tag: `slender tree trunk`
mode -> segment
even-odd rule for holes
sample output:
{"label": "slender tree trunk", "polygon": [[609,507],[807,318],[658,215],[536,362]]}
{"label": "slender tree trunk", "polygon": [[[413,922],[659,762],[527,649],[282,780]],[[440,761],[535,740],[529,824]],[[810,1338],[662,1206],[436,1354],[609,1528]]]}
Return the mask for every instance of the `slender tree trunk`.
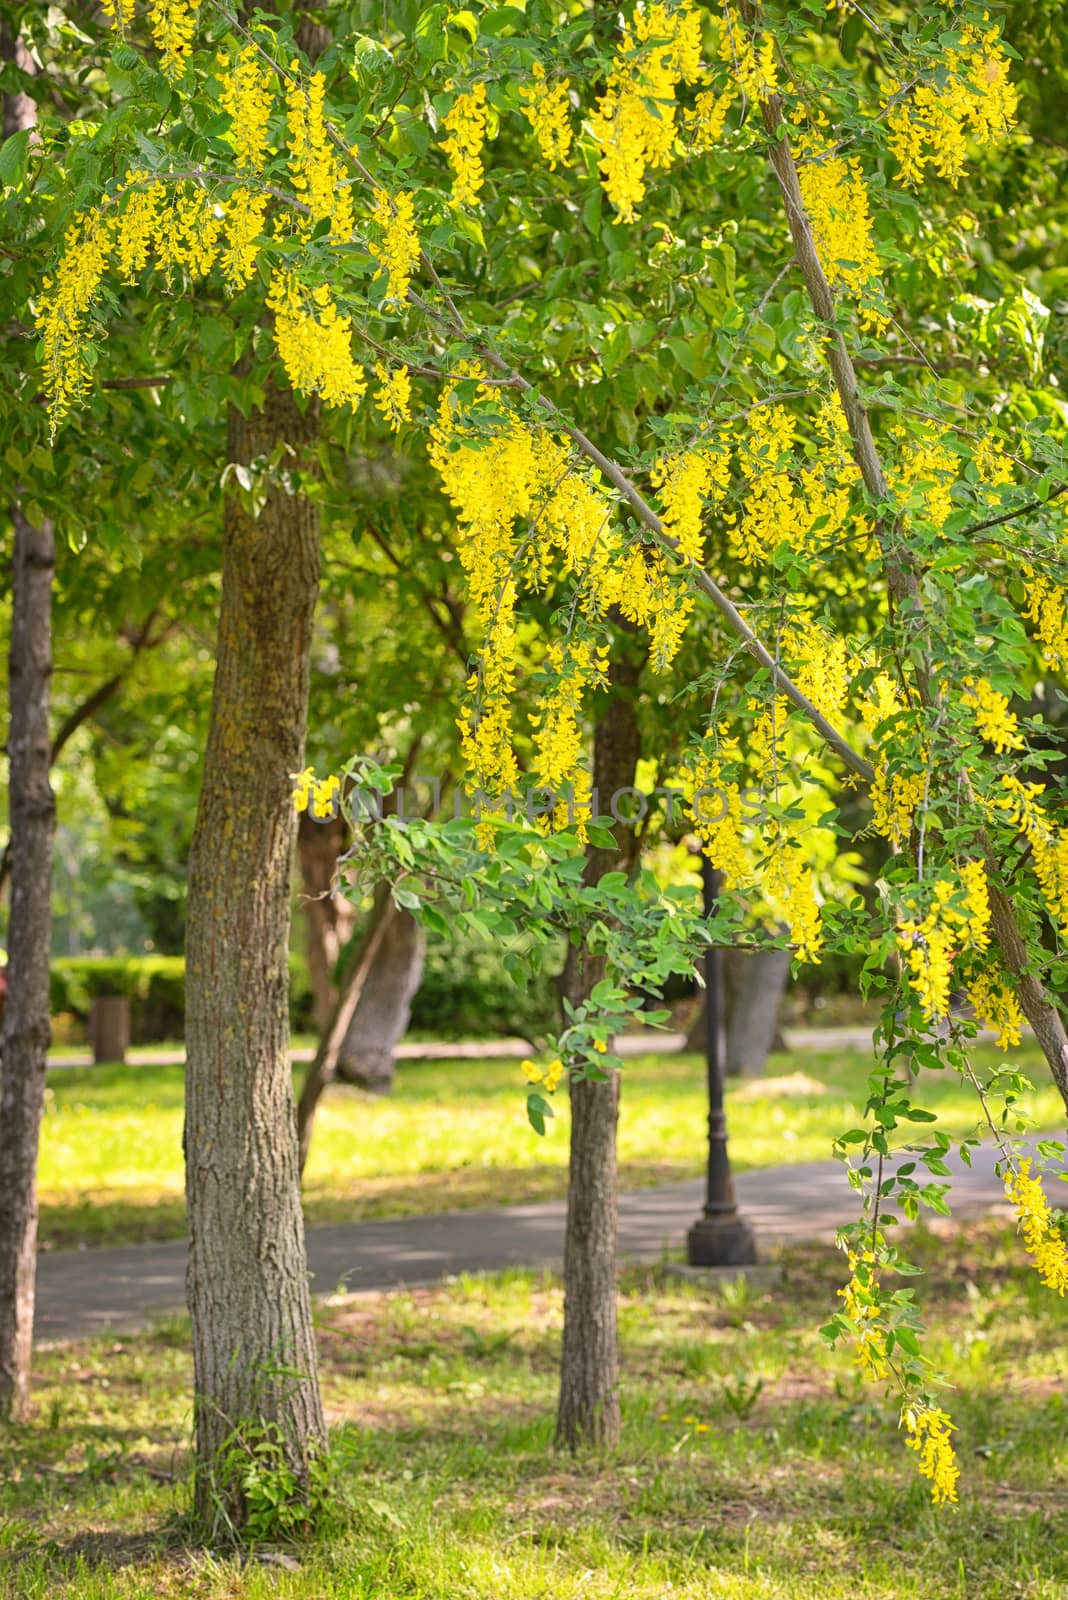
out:
{"label": "slender tree trunk", "polygon": [[37,1231],[36,1171],[50,1029],[49,1008],[49,970],[51,935],[51,883],[55,804],[49,779],[50,755],[51,604],[55,551],[52,525],[31,526],[17,506],[13,509],[14,537],[13,592],[10,655],[9,793],[11,856],[7,991],[0,1042],[0,1415],[21,1419],[27,1415],[33,1322]]}
{"label": "slender tree trunk", "polygon": [[339,1056],[361,997],[370,978],[377,955],[397,913],[388,883],[382,882],[377,888],[372,910],[359,945],[349,961],[328,1025],[323,1031],[318,1051],[305,1076],[297,1108],[297,1123],[300,1169],[303,1173],[309,1150],[315,1114],[323,1092],[334,1076]]}
{"label": "slender tree trunk", "polygon": [[345,845],[346,829],[340,814],[321,823],[305,812],[300,818],[298,834],[298,858],[304,899],[303,908],[306,921],[306,950],[313,1001],[313,1016],[316,1030],[321,1033],[327,1026],[337,999],[336,973],[339,956],[353,931],[353,909],[345,897],[331,892],[338,857]]}
{"label": "slender tree trunk", "polygon": [[[572,1451],[584,1445],[610,1448],[619,1441],[620,1425],[616,1287],[617,1166],[616,1147],[620,1086],[617,1072],[604,1082],[582,1081],[571,1086],[571,1127],[564,1271],[565,1305],[556,1442]],[[632,785],[641,744],[635,697],[642,661],[628,651],[613,664],[611,699],[594,732],[594,784],[601,812],[607,815],[614,795]],[[603,974],[603,964],[571,946],[560,982],[561,994],[574,1005],[583,1001]],[[589,847],[585,875],[589,884],[629,861],[634,845],[632,830],[618,826],[616,851]]]}
{"label": "slender tree trunk", "polygon": [[354,1011],[336,1063],[337,1077],[380,1095],[391,1091],[395,1076],[395,1049],[407,1030],[413,1000],[422,977],[426,942],[422,929],[411,912],[402,908],[396,910],[377,952]]}
{"label": "slender tree trunk", "polygon": [[[240,1533],[247,1514],[237,1468],[266,1436],[273,1440],[306,1489],[311,1458],[324,1436],[308,1286],[288,1039],[288,952],[291,866],[296,828],[289,777],[303,766],[311,633],[319,570],[319,524],[315,506],[274,478],[255,519],[233,492],[224,509],[223,569],[216,672],[203,781],[190,856],[187,949],[186,1175],[190,1246],[187,1284],[195,1360],[196,1510],[202,1523],[215,1532]],[[246,464],[270,458],[280,444],[295,452],[294,464],[309,471],[318,421],[313,410],[302,414],[290,392],[268,387],[262,411],[230,417],[229,460]]]}
{"label": "slender tree trunk", "polygon": [[[790,950],[734,948],[722,951],[725,1071],[727,1076],[754,1077],[765,1072],[768,1057],[779,1039],[779,1017],[790,970]],[[686,1049],[703,1052],[705,1045],[705,1007],[703,999],[689,1024]]]}

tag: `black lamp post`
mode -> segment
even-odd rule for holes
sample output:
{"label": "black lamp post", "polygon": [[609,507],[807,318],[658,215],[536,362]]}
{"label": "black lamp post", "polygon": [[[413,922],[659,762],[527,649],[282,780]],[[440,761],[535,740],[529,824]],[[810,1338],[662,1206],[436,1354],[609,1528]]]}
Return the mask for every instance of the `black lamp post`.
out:
{"label": "black lamp post", "polygon": [[[727,1129],[724,1102],[725,1078],[721,1031],[722,1011],[721,962],[719,949],[709,946],[704,959],[706,986],[706,1050],[709,1105],[706,1197],[702,1215],[689,1230],[687,1237],[688,1265],[698,1267],[751,1265],[757,1261],[756,1243],[751,1227],[738,1213],[727,1148]],[[713,917],[718,904],[719,876],[705,855],[701,855],[705,916]]]}

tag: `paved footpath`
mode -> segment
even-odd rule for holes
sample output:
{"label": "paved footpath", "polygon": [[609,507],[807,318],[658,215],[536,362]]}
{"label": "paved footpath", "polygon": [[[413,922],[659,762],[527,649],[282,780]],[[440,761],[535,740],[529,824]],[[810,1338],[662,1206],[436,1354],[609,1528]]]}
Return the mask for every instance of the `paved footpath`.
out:
{"label": "paved footpath", "polygon": [[[494,1271],[510,1266],[561,1267],[566,1204],[562,1200],[495,1209],[311,1227],[307,1234],[309,1265],[316,1293],[332,1293],[342,1284],[351,1291],[423,1285],[460,1272]],[[183,1308],[186,1244],[179,1242],[44,1253],[38,1263],[36,1336],[40,1342],[142,1327],[156,1317]],[[799,1238],[832,1241],[835,1229],[856,1216],[856,1198],[839,1163],[831,1161],[754,1169],[737,1175],[738,1203],[764,1247]],[[627,1193],[620,1198],[619,1246],[627,1260],[658,1260],[666,1249],[681,1249],[687,1229],[699,1213],[704,1191],[700,1179]],[[957,1218],[979,1215],[1005,1200],[994,1170],[995,1150],[975,1150],[972,1170],[954,1161],[953,1206]]]}

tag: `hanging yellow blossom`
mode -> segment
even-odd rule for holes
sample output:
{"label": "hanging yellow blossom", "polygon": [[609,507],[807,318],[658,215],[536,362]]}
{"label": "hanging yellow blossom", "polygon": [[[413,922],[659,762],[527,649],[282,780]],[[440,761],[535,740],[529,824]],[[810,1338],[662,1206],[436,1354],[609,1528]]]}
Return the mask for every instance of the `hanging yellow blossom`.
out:
{"label": "hanging yellow blossom", "polygon": [[726,494],[730,479],[730,456],[728,451],[701,449],[685,451],[668,457],[655,465],[650,474],[652,484],[661,490],[662,520],[666,531],[677,542],[680,554],[686,559],[699,564],[703,561],[702,526],[704,507],[710,497],[717,503]]}
{"label": "hanging yellow blossom", "polygon": [[674,8],[657,0],[652,4],[638,6],[630,22],[624,26],[604,92],[588,124],[601,151],[599,166],[606,195],[624,221],[632,222],[645,193],[646,173],[669,166],[676,139],[676,93],[679,83],[694,83],[700,75],[700,15],[687,0]]}
{"label": "hanging yellow blossom", "polygon": [[130,171],[126,176],[119,197],[121,204],[115,230],[115,256],[123,282],[132,283],[148,264],[161,208],[164,202],[164,185],[144,171]]}
{"label": "hanging yellow blossom", "polygon": [[221,206],[206,190],[189,183],[182,183],[174,190],[169,204],[161,208],[156,228],[156,251],[158,267],[169,274],[173,269],[184,269],[193,277],[207,276],[215,263],[224,216]]}
{"label": "hanging yellow blossom", "polygon": [[[325,117],[325,79],[322,71],[311,74],[306,88],[299,80],[292,81],[286,93],[287,119],[291,181],[296,195],[308,208],[305,230],[322,219],[330,219],[332,234],[340,241],[347,241],[352,235],[354,224],[352,192],[340,159],[332,145]],[[300,73],[300,63],[295,60],[291,63],[291,73]]]}
{"label": "hanging yellow blossom", "polygon": [[106,17],[116,25],[120,30],[124,30],[132,17],[135,0],[101,0],[102,9]]}
{"label": "hanging yellow blossom", "polygon": [[703,89],[696,94],[693,109],[685,113],[685,124],[688,149],[695,155],[701,155],[715,149],[721,140],[727,117],[736,97],[732,88],[718,94],[712,89]]}
{"label": "hanging yellow blossom", "polygon": [[369,241],[368,248],[380,264],[376,277],[387,276],[386,301],[404,304],[407,300],[411,278],[420,259],[420,246],[414,220],[414,197],[409,193],[400,191],[393,198],[392,205],[388,193],[380,189],[375,192],[372,220],[380,236]]}
{"label": "hanging yellow blossom", "polygon": [[1068,938],[1068,829],[1054,827],[1037,799],[1045,791],[1042,785],[1025,783],[1013,774],[1004,774],[1001,781],[1002,797],[997,806],[1024,835],[1030,845],[1033,868],[1049,914],[1059,924],[1063,938]]}
{"label": "hanging yellow blossom", "polygon": [[999,754],[1024,748],[1024,742],[1018,731],[1018,719],[1008,708],[1008,698],[994,689],[987,679],[968,676],[964,680],[963,703],[974,710],[976,727],[981,737],[990,742]]}
{"label": "hanging yellow blossom", "polygon": [[555,171],[558,165],[567,165],[573,136],[570,120],[569,79],[564,78],[550,85],[543,65],[537,61],[532,68],[533,83],[520,88],[520,98],[523,103],[525,114],[533,130],[543,158],[551,170]]}
{"label": "hanging yellow blossom", "polygon": [[411,419],[410,404],[411,385],[408,370],[402,366],[391,369],[381,362],[375,364],[374,372],[379,381],[380,387],[374,391],[374,403],[395,433],[402,423]]}
{"label": "hanging yellow blossom", "polygon": [[533,768],[538,785],[554,791],[575,780],[584,756],[584,738],[579,723],[584,697],[590,688],[604,684],[607,665],[608,647],[597,649],[587,640],[577,640],[566,649],[555,641],[548,646],[546,665],[553,678],[550,690],[530,717],[534,733],[535,758]]}
{"label": "hanging yellow blossom", "polygon": [[[814,240],[828,280],[832,288],[842,287],[858,298],[879,281],[880,267],[874,243],[872,215],[859,159],[845,156],[828,149],[809,152],[799,166],[799,179],[803,201],[812,228]],[[883,314],[868,308],[866,321],[885,326],[887,319]]]}
{"label": "hanging yellow blossom", "polygon": [[810,621],[795,620],[786,631],[783,642],[785,653],[799,663],[793,675],[797,685],[819,711],[832,722],[837,721],[846,705],[851,677],[850,651],[847,642]]}
{"label": "hanging yellow blossom", "polygon": [[1027,583],[1028,604],[1025,614],[1033,623],[1038,641],[1042,646],[1044,663],[1052,670],[1064,671],[1068,666],[1068,588],[1045,575],[1036,572],[1032,566],[1024,565],[1023,570]]}
{"label": "hanging yellow blossom", "polygon": [[460,207],[477,205],[484,180],[483,151],[487,133],[487,103],[485,85],[477,82],[470,89],[458,95],[442,123],[449,136],[442,145],[453,173],[452,194],[453,204]]}
{"label": "hanging yellow blossom", "polygon": [[221,104],[233,121],[229,137],[234,149],[237,169],[242,174],[261,173],[269,153],[269,120],[273,105],[273,76],[254,45],[249,44],[234,58],[220,56],[219,61],[224,70],[221,75]]}
{"label": "hanging yellow blossom", "polygon": [[1002,975],[981,971],[967,981],[966,988],[968,998],[977,1019],[982,1026],[997,1032],[996,1044],[999,1049],[1006,1050],[1019,1045],[1022,1037],[1023,1015],[1015,996]]}
{"label": "hanging yellow blossom", "polygon": [[955,1503],[958,1497],[956,1485],[960,1474],[950,1434],[956,1429],[945,1411],[923,1406],[909,1405],[903,1410],[902,1419],[909,1436],[905,1443],[919,1455],[918,1466],[921,1474],[931,1481],[931,1497],[934,1504]]}
{"label": "hanging yellow blossom", "polygon": [[818,964],[823,941],[821,914],[813,873],[798,844],[780,830],[763,883],[763,891],[770,905],[773,917],[781,918],[787,925],[796,960]]}
{"label": "hanging yellow blossom", "polygon": [[891,477],[891,486],[898,493],[911,499],[915,508],[926,522],[940,531],[953,510],[952,489],[959,477],[959,460],[930,428],[925,428],[917,436],[895,426],[891,431],[902,444],[903,459]]}
{"label": "hanging yellow blossom", "polygon": [[241,186],[233,189],[224,202],[224,242],[220,251],[220,265],[230,287],[236,290],[245,286],[252,278],[259,249],[259,241],[264,232],[268,195]]}
{"label": "hanging yellow blossom", "polygon": [[340,796],[340,781],[337,776],[331,775],[321,780],[316,778],[314,768],[308,766],[301,773],[289,775],[294,783],[293,796],[294,809],[299,813],[307,811],[317,820],[323,820],[335,814]]}
{"label": "hanging yellow blossom", "polygon": [[881,1325],[875,1257],[870,1249],[859,1254],[851,1250],[848,1254],[849,1282],[837,1292],[843,1303],[843,1313],[850,1323],[857,1361],[865,1378],[875,1383],[889,1378],[885,1332]]}
{"label": "hanging yellow blossom", "polygon": [[1009,80],[1009,60],[1001,46],[999,30],[969,26],[962,30],[960,48],[946,51],[944,84],[923,83],[911,90],[897,85],[888,104],[888,142],[907,183],[922,184],[928,166],[955,185],[963,172],[969,136],[981,147],[1002,141],[1016,121],[1017,92]]}
{"label": "hanging yellow blossom", "polygon": [[177,78],[182,75],[191,53],[195,33],[200,0],[148,0],[148,19],[153,40],[162,57],[161,69],[168,78]]}
{"label": "hanging yellow blossom", "polygon": [[897,944],[910,983],[928,1020],[936,1023],[948,1014],[954,958],[964,949],[983,950],[989,945],[990,910],[984,863],[973,860],[962,867],[960,888],[945,878],[934,883],[929,909],[921,921],[914,917],[902,922],[898,931]]}
{"label": "hanging yellow blossom", "polygon": [[1016,1209],[1026,1247],[1044,1284],[1062,1296],[1068,1288],[1068,1250],[1063,1233],[1055,1227],[1050,1207],[1045,1196],[1040,1178],[1031,1176],[1032,1159],[1026,1158],[1019,1163],[1018,1171],[1005,1177],[1005,1193]]}
{"label": "hanging yellow blossom", "polygon": [[89,313],[98,292],[111,248],[110,231],[96,211],[77,215],[65,231],[63,249],[53,277],[44,279],[35,321],[43,345],[42,364],[53,437],[59,421],[90,390],[91,366],[87,353],[90,343]]}
{"label": "hanging yellow blossom", "polygon": [[266,303],[274,313],[274,338],[290,383],[298,392],[309,395],[319,393],[327,406],[356,405],[366,391],[366,381],[352,354],[351,318],[340,314],[325,284],[307,292],[295,274],[279,272],[273,277]]}
{"label": "hanging yellow blossom", "polygon": [[718,50],[719,59],[727,64],[739,91],[751,101],[758,102],[775,93],[778,87],[775,41],[771,33],[750,31],[741,20],[737,6],[729,1],[723,7],[723,24]]}

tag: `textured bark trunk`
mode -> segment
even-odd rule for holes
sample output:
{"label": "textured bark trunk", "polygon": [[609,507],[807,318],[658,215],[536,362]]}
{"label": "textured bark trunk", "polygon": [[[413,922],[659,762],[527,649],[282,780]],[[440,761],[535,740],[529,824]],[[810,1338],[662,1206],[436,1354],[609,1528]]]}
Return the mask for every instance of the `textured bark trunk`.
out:
{"label": "textured bark trunk", "polygon": [[[584,1444],[608,1449],[619,1441],[620,1425],[616,1287],[617,1170],[616,1143],[620,1087],[617,1073],[604,1082],[583,1081],[572,1085],[568,1199],[564,1270],[565,1303],[556,1443],[574,1451]],[[613,795],[631,786],[641,747],[635,697],[642,659],[627,653],[613,664],[611,700],[596,727],[594,743],[594,782],[602,812],[606,814]],[[561,994],[575,1005],[586,998],[603,973],[603,964],[571,946],[560,982]],[[593,884],[608,871],[630,865],[636,846],[632,830],[618,826],[616,851],[589,847],[585,876]]]}
{"label": "textured bark trunk", "polygon": [[342,897],[331,892],[337,859],[345,846],[346,830],[340,815],[320,823],[306,813],[301,816],[298,831],[298,856],[304,901],[303,906],[306,922],[306,951],[313,998],[313,1016],[316,1030],[321,1033],[327,1026],[337,999],[336,973],[339,954],[353,932],[353,913],[351,905]]}
{"label": "textured bark trunk", "polygon": [[723,951],[724,986],[726,1005],[725,1028],[725,1071],[728,1076],[759,1076],[765,1071],[767,1060],[777,1038],[779,1013],[790,970],[791,955],[789,950],[735,950]]}
{"label": "textured bark trunk", "polygon": [[36,1172],[50,1026],[49,1010],[50,904],[55,803],[49,779],[50,755],[51,603],[55,555],[52,524],[30,525],[17,507],[13,510],[14,536],[13,589],[10,655],[9,789],[11,856],[7,989],[0,1040],[0,1415],[20,1420],[27,1415],[33,1322],[37,1229]]}
{"label": "textured bark trunk", "polygon": [[370,976],[379,949],[397,913],[388,883],[381,883],[376,893],[372,910],[359,945],[349,961],[331,1017],[323,1033],[317,1053],[306,1074],[297,1106],[297,1123],[300,1169],[302,1173],[306,1163],[316,1110],[322,1094],[334,1076],[339,1055],[350,1027],[351,1021]]}
{"label": "textured bark trunk", "polygon": [[[255,519],[233,494],[224,509],[223,572],[216,673],[202,787],[190,856],[187,949],[186,1175],[190,1249],[187,1284],[195,1362],[196,1512],[213,1532],[240,1532],[247,1510],[239,1482],[244,1449],[271,1437],[306,1489],[310,1460],[326,1432],[318,1388],[300,1196],[296,1131],[288,1050],[288,952],[291,862],[296,828],[289,775],[303,767],[311,631],[318,583],[319,529],[315,505],[273,480]],[[280,444],[294,452],[293,464],[310,471],[317,417],[300,411],[290,393],[268,387],[263,409],[246,419],[231,411],[229,457],[236,464],[271,458]]]}
{"label": "textured bark trunk", "polygon": [[412,1002],[422,977],[426,939],[412,912],[399,908],[394,914],[377,951],[335,1064],[337,1077],[381,1095],[391,1091],[395,1075],[395,1048],[407,1030]]}

